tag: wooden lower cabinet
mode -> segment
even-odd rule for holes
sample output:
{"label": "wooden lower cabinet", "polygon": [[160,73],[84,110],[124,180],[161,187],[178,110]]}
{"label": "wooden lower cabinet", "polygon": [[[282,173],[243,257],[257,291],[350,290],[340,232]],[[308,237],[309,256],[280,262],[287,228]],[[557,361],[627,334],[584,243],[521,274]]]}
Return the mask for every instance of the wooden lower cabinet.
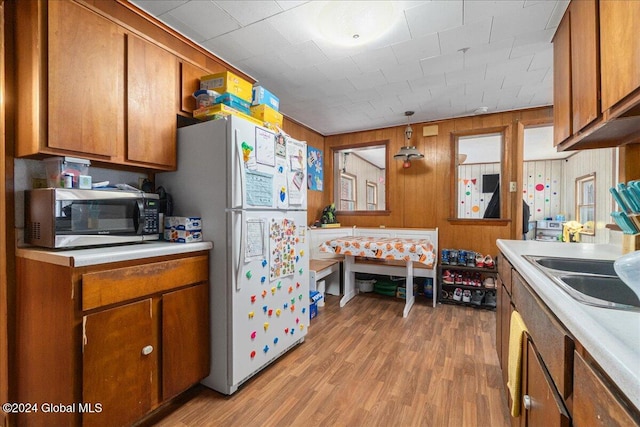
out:
{"label": "wooden lower cabinet", "polygon": [[573,427],[591,427],[600,426],[604,427],[625,426],[640,426],[640,418],[636,412],[634,417],[621,401],[616,394],[597,371],[576,351],[574,357],[574,381],[573,418]]}
{"label": "wooden lower cabinet", "polygon": [[208,375],[210,366],[209,327],[209,305],[200,303],[208,300],[208,284],[203,284],[162,295],[162,398],[165,400],[173,397]]}
{"label": "wooden lower cabinet", "polygon": [[523,407],[522,415],[526,426],[555,426],[566,427],[570,426],[570,418],[562,398],[560,397],[550,376],[540,356],[536,351],[531,341],[527,339],[526,346],[525,361],[523,372]]}
{"label": "wooden lower cabinet", "polygon": [[56,265],[26,257],[17,257],[16,388],[16,401],[59,404],[63,410],[22,414],[17,417],[17,425],[114,426],[130,425],[209,375],[210,361],[208,251],[81,267]]}
{"label": "wooden lower cabinet", "polygon": [[83,425],[93,425],[124,426],[142,417],[152,409],[152,379],[157,370],[158,358],[153,335],[152,300],[147,299],[141,301],[98,312],[84,317],[82,379],[83,377],[83,404],[92,406],[94,412],[82,413]]}

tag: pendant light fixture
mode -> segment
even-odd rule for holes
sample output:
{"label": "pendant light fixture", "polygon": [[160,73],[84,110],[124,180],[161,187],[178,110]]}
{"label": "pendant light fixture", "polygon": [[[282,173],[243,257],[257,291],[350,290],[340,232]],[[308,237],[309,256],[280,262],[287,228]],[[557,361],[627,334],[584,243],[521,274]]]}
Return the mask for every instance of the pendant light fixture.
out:
{"label": "pendant light fixture", "polygon": [[411,165],[411,159],[421,159],[425,157],[417,150],[415,146],[411,145],[411,140],[413,133],[413,131],[410,125],[410,117],[415,113],[412,111],[406,111],[404,116],[407,116],[407,120],[408,124],[404,131],[405,137],[405,145],[401,147],[399,152],[394,155],[394,159],[403,160],[403,168],[409,168]]}

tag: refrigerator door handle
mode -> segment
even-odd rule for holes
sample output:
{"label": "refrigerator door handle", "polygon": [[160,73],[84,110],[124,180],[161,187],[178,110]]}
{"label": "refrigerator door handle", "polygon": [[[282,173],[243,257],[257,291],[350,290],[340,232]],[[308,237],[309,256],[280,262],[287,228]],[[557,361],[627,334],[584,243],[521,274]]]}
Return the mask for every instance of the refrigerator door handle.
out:
{"label": "refrigerator door handle", "polygon": [[235,268],[236,278],[236,291],[239,291],[241,288],[241,276],[243,261],[243,255],[245,251],[245,239],[246,229],[244,217],[244,211],[234,211],[234,214],[240,215],[241,226],[240,227],[241,231],[240,236],[240,240],[239,251],[237,254],[237,259]]}
{"label": "refrigerator door handle", "polygon": [[243,208],[244,200],[244,187],[243,166],[242,161],[243,155],[241,146],[239,142],[238,129],[234,129],[234,143],[236,150],[235,156],[237,160],[238,166],[237,170],[232,174],[232,194],[234,194],[234,199],[237,194],[236,190],[238,187],[236,181],[236,177],[239,182],[239,190],[240,188],[239,200],[233,200],[233,209],[239,209]]}

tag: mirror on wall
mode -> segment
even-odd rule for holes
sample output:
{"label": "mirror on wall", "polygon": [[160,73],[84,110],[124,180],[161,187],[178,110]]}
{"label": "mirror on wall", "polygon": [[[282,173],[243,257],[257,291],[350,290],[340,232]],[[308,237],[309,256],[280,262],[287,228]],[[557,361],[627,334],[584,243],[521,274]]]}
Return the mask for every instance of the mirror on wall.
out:
{"label": "mirror on wall", "polygon": [[501,158],[503,149],[505,130],[502,128],[498,129],[482,130],[460,134],[453,134],[455,170],[455,181],[454,186],[456,190],[454,218],[461,219],[492,219],[501,218],[501,203],[500,199],[502,166]]}
{"label": "mirror on wall", "polygon": [[359,212],[386,211],[388,207],[386,192],[387,173],[388,167],[387,160],[387,140],[362,144],[337,147],[333,149],[334,180],[334,199],[338,211],[349,213]]}

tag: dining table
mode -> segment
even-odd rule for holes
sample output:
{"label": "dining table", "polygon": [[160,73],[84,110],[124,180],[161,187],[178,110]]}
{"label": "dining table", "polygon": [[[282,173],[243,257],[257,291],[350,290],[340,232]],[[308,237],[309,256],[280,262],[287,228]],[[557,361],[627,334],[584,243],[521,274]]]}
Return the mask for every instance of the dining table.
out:
{"label": "dining table", "polygon": [[[347,236],[330,239],[320,244],[320,251],[344,256],[343,276],[344,294],[340,301],[340,307],[344,307],[347,303],[357,295],[355,279],[355,273],[386,274],[406,277],[405,303],[403,311],[403,317],[407,317],[415,301],[412,283],[418,269],[414,267],[414,263],[423,264],[426,268],[419,269],[433,271],[437,260],[433,244],[430,240],[392,237],[386,238],[362,236]],[[433,308],[436,306],[437,287],[434,279],[432,297]],[[363,258],[374,262],[356,262]]]}

